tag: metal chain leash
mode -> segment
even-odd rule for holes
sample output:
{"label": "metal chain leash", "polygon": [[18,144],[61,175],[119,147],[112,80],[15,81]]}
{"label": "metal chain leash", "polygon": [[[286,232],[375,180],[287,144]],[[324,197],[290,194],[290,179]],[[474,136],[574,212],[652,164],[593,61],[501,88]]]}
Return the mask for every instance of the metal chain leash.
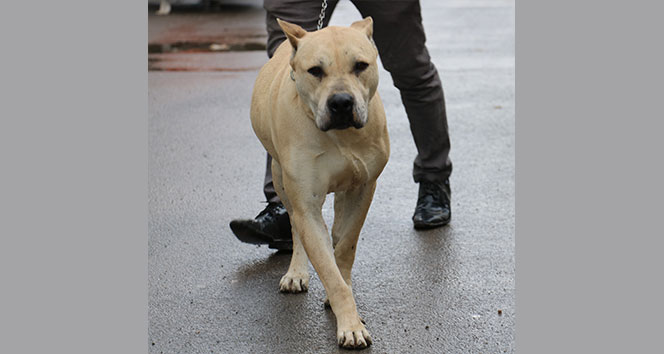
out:
{"label": "metal chain leash", "polygon": [[317,28],[317,30],[321,30],[323,26],[323,22],[325,17],[325,11],[327,7],[327,0],[323,0],[322,5],[321,11],[319,17]]}

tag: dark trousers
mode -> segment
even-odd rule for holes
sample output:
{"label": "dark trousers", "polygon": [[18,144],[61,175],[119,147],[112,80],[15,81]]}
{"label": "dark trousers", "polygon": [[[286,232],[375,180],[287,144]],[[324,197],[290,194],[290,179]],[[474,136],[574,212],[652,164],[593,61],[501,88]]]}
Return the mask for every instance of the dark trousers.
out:
{"label": "dark trousers", "polygon": [[[413,175],[415,182],[425,180],[433,182],[444,182],[452,173],[452,164],[449,158],[450,144],[442,85],[436,69],[431,60],[425,44],[425,37],[422,21],[419,0],[390,1],[366,0],[351,0],[363,17],[372,16],[374,24],[373,36],[383,66],[392,76],[394,84],[399,90],[410,123],[410,127],[418,152],[414,162]],[[264,0],[264,7],[267,12],[268,43],[267,48],[269,58],[286,37],[276,22],[277,18],[300,25],[308,31],[316,30],[322,2],[318,0]],[[268,202],[279,201],[272,182],[271,167],[271,158],[268,153],[264,188],[264,192]],[[324,27],[328,24],[338,0],[328,0]]]}

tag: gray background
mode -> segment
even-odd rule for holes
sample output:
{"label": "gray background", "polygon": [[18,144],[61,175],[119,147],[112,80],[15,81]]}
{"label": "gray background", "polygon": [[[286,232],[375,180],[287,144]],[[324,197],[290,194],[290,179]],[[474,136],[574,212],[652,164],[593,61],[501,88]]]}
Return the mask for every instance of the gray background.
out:
{"label": "gray background", "polygon": [[0,353],[133,353],[146,351],[147,317],[147,76],[146,68],[147,10],[144,3],[129,0],[104,3],[85,1],[61,2],[6,2],[0,14],[0,39],[3,46],[0,62],[0,219]]}
{"label": "gray background", "polygon": [[[0,154],[3,165],[0,206],[1,220],[0,274],[2,279],[0,345],[3,352],[117,353],[146,351],[147,325],[147,133],[146,10],[143,3],[130,1],[107,4],[81,1],[70,4],[19,2],[8,3],[0,14],[0,38],[5,46],[1,67]],[[662,312],[656,301],[661,299],[661,230],[656,226],[661,209],[661,109],[662,49],[659,41],[661,5],[650,2],[631,2],[618,6],[602,2],[551,1],[518,1],[518,128],[517,249],[518,353],[592,352],[613,353],[658,351]]]}
{"label": "gray background", "polygon": [[659,339],[664,328],[659,321],[664,314],[659,304],[664,295],[662,287],[662,231],[658,224],[664,209],[660,201],[664,198],[662,160],[662,110],[661,105],[664,53],[659,37],[662,32],[661,5],[644,1],[628,2],[520,1],[517,5],[517,187],[517,299],[519,314],[517,325],[517,350],[522,353],[563,352],[586,353],[648,353],[661,351]]}

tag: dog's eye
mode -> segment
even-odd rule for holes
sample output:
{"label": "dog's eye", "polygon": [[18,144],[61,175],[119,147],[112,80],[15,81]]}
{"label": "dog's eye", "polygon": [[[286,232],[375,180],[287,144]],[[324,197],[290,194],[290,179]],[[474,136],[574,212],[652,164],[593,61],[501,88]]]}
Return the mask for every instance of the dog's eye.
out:
{"label": "dog's eye", "polygon": [[361,73],[363,71],[368,68],[369,64],[365,62],[363,62],[359,61],[361,62],[356,62],[354,68],[354,72],[357,74]]}
{"label": "dog's eye", "polygon": [[324,74],[324,73],[321,67],[317,66],[316,66],[309,69],[308,68],[308,73],[318,78],[322,78]]}

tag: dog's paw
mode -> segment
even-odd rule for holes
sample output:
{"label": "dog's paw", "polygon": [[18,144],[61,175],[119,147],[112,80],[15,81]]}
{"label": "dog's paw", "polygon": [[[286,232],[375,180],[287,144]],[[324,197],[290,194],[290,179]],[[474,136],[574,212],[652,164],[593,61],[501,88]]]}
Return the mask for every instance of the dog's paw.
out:
{"label": "dog's paw", "polygon": [[372,344],[372,340],[370,335],[365,326],[360,323],[359,325],[353,326],[354,328],[339,329],[337,332],[337,342],[340,347],[348,349],[362,349],[368,347]]}
{"label": "dog's paw", "polygon": [[308,290],[309,282],[309,274],[294,274],[288,273],[282,277],[280,283],[280,292],[295,293],[305,292]]}

